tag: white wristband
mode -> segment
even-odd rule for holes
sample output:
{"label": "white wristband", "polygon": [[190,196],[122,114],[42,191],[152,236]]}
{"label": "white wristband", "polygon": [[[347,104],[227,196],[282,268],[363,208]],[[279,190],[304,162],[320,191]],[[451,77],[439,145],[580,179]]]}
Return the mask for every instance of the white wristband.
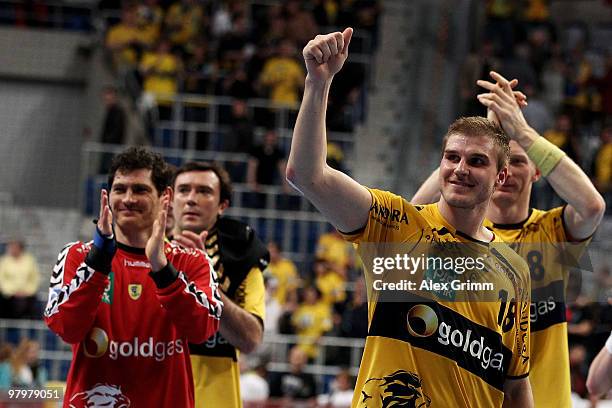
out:
{"label": "white wristband", "polygon": [[612,355],[612,331],[609,337],[606,342],[605,347],[608,353]]}

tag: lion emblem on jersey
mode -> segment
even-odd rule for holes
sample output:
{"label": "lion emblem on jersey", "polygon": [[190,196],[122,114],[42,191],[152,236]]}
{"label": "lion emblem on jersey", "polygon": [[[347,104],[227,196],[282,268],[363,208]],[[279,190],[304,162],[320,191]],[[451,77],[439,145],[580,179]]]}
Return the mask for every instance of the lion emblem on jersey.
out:
{"label": "lion emblem on jersey", "polygon": [[75,394],[70,400],[69,405],[70,408],[129,408],[131,404],[129,398],[123,395],[119,387],[107,384],[96,384],[92,389]]}
{"label": "lion emblem on jersey", "polygon": [[422,393],[421,386],[421,380],[419,376],[413,373],[402,370],[398,370],[391,374],[380,378],[371,378],[367,380],[361,392],[358,404],[358,408],[389,408],[393,407],[414,408],[429,407],[431,403],[431,399],[426,395]]}

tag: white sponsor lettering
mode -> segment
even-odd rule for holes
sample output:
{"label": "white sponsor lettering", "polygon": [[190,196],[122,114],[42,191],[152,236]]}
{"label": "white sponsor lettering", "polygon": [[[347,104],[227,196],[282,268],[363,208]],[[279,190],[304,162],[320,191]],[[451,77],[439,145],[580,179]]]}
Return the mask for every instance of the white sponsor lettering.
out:
{"label": "white sponsor lettering", "polygon": [[120,357],[128,358],[133,357],[138,357],[153,358],[159,362],[176,354],[180,354],[184,352],[183,340],[179,339],[167,342],[154,342],[152,337],[149,338],[143,342],[139,342],[139,338],[135,338],[130,342],[119,342],[111,340],[109,344],[109,356],[112,360],[116,360]]}
{"label": "white sponsor lettering", "polygon": [[500,371],[502,370],[504,357],[501,352],[493,353],[493,349],[485,344],[485,339],[481,335],[480,339],[476,338],[472,339],[472,330],[468,329],[465,334],[458,329],[454,329],[448,324],[442,321],[438,328],[438,342],[446,346],[451,345],[469,354],[474,358],[480,361],[481,366],[486,370],[490,367]]}

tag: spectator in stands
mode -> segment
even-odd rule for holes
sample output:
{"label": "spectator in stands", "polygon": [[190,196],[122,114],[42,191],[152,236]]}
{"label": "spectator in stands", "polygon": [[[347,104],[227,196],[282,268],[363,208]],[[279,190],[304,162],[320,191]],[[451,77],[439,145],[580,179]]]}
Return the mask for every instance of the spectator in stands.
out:
{"label": "spectator in stands", "polygon": [[[589,302],[585,296],[579,295],[575,302],[569,305],[568,310],[568,341],[570,345],[579,346],[583,346],[587,356],[594,355],[592,352],[596,352],[592,346],[592,337],[596,324],[596,320],[595,305]],[[586,378],[586,369],[584,375]]]}
{"label": "spectator in stands", "polygon": [[570,343],[569,352],[570,374],[572,392],[576,393],[582,397],[586,397],[587,393],[586,384],[586,375],[587,355],[585,346],[581,344],[574,344]]}
{"label": "spectator in stands", "polygon": [[[303,66],[295,59],[296,51],[295,43],[289,39],[283,39],[278,47],[277,54],[268,59],[265,63],[259,78],[259,85],[265,89],[269,97],[274,103],[292,106],[298,103],[305,76]],[[289,26],[293,29],[296,26]]]}
{"label": "spectator in stands", "polygon": [[158,107],[159,119],[164,120],[170,119],[171,114],[171,104],[178,89],[178,79],[182,72],[182,61],[170,52],[170,42],[166,39],[162,38],[154,52],[148,52],[143,55],[139,68],[144,81],[143,86],[143,90],[145,94],[149,94],[153,96]]}
{"label": "spectator in stands", "polygon": [[316,287],[310,286],[306,286],[303,290],[303,300],[294,312],[291,319],[295,332],[298,336],[298,346],[306,355],[310,359],[316,358],[318,354],[318,340],[321,336],[332,328],[332,324],[331,307],[321,299],[321,293]]}
{"label": "spectator in stands", "polygon": [[524,92],[528,99],[528,105],[522,108],[524,116],[527,121],[539,134],[543,134],[546,130],[550,129],[553,124],[554,118],[549,106],[540,96],[539,92],[537,92],[536,87],[532,85],[527,85],[523,88]]}
{"label": "spectator in stands", "polygon": [[477,101],[476,96],[480,91],[476,84],[476,80],[487,78],[490,71],[498,71],[501,66],[501,61],[496,57],[495,52],[494,43],[487,38],[478,50],[469,54],[462,66],[459,78],[459,84],[461,103],[460,111],[463,116],[482,115],[484,111],[480,103]]}
{"label": "spectator in stands", "polygon": [[344,154],[340,146],[337,143],[329,142],[327,144],[327,154],[326,161],[329,166],[339,171],[345,171],[344,166]]}
{"label": "spectator in stands", "polygon": [[278,280],[270,274],[264,275],[264,283],[266,291],[265,302],[265,310],[266,310],[264,322],[264,333],[272,333],[274,334],[279,333],[279,325],[280,319],[283,313],[283,306],[278,301],[276,297],[278,286]]}
{"label": "spectator in stands", "polygon": [[110,28],[107,33],[105,43],[106,47],[112,54],[114,65],[121,72],[136,68],[141,54],[143,50],[152,44],[150,40],[138,25],[138,18],[136,6],[126,6],[122,11],[120,23]]}
{"label": "spectator in stands", "polygon": [[612,202],[612,126],[604,128],[601,132],[600,137],[601,144],[596,153],[593,166],[594,183],[600,192],[601,192],[608,203]]}
{"label": "spectator in stands", "polygon": [[595,86],[601,99],[601,106],[602,116],[601,120],[602,126],[608,126],[612,124],[612,51],[610,51],[606,58],[606,70],[601,78],[593,77],[589,78],[589,85]]}
{"label": "spectator in stands", "polygon": [[119,97],[117,88],[113,86],[106,86],[103,91],[103,101],[105,108],[105,116],[100,139],[101,142],[107,144],[123,144],[125,140],[124,139],[126,127],[126,114],[119,102]]}
{"label": "spectator in stands", "polygon": [[217,59],[221,73],[226,74],[244,66],[245,62],[250,58],[252,51],[251,41],[249,31],[247,17],[241,13],[233,17],[231,30],[221,37],[219,41]]}
{"label": "spectator in stands", "polygon": [[[119,145],[125,143],[126,121],[126,114],[124,108],[120,105],[117,88],[113,86],[108,86],[104,88],[102,95],[105,108],[105,115],[100,139],[101,143],[108,144]],[[103,153],[100,173],[107,174],[112,158],[112,154],[108,153]]]}
{"label": "spectator in stands", "polygon": [[312,2],[314,4],[313,9],[313,16],[318,26],[324,27],[331,26],[335,26],[338,16],[339,9],[339,5],[337,0],[316,0]]}
{"label": "spectator in stands", "polygon": [[185,72],[184,91],[188,93],[213,94],[217,73],[217,64],[215,59],[209,49],[209,43],[205,38],[201,38],[194,47],[191,54],[186,61]]}
{"label": "spectator in stands", "polygon": [[287,22],[285,36],[300,49],[305,46],[308,41],[320,32],[312,12],[304,8],[302,2],[299,0],[289,0],[285,2],[284,11],[286,22]]}
{"label": "spectator in stands", "polygon": [[166,25],[164,34],[168,36],[173,47],[183,55],[191,52],[196,42],[203,34],[207,32],[208,24],[208,17],[205,13],[203,6],[198,0],[179,0],[170,6],[167,12],[165,20]]}
{"label": "spectator in stands", "polygon": [[577,139],[574,130],[574,125],[570,116],[565,113],[561,113],[556,118],[554,127],[545,131],[543,136],[552,143],[567,153],[567,155],[575,161],[579,163],[579,152],[577,144]]}
{"label": "spectator in stands", "polygon": [[316,381],[312,374],[303,372],[308,358],[305,352],[296,345],[289,352],[289,357],[288,357],[290,368],[289,372],[274,374],[270,381],[270,395],[273,397],[282,397],[290,401],[293,399],[302,401],[307,400],[313,401],[313,399],[316,395],[317,391]]}
{"label": "spectator in stands", "polygon": [[354,381],[347,368],[342,368],[338,374],[335,377],[330,386],[330,392],[327,394],[319,395],[317,399],[319,406],[327,408],[350,408],[354,391]]}
{"label": "spectator in stands", "polygon": [[321,300],[330,307],[337,303],[341,303],[345,301],[346,297],[345,284],[345,277],[336,271],[329,262],[321,259],[317,259],[314,264],[313,267],[315,278],[315,284],[321,295]]}
{"label": "spectator in stands", "polygon": [[247,177],[247,181],[251,189],[256,192],[260,190],[259,185],[273,185],[278,184],[280,180],[285,187],[286,183],[282,175],[284,175],[286,163],[285,154],[278,145],[278,137],[275,129],[268,129],[263,137],[263,143],[255,146],[251,149],[248,164]]}
{"label": "spectator in stands", "polygon": [[40,388],[46,384],[48,377],[46,370],[39,360],[40,344],[36,341],[23,338],[14,352],[11,360],[12,380],[12,385],[21,388]]}
{"label": "spectator in stands", "polygon": [[285,304],[288,293],[296,290],[300,284],[300,278],[295,264],[289,259],[282,256],[280,245],[274,241],[270,241],[268,244],[268,249],[270,253],[270,262],[268,266],[268,270],[277,283],[275,298],[281,306]]}
{"label": "spectator in stands", "polygon": [[11,387],[12,383],[11,367],[10,362],[13,350],[11,345],[8,343],[0,342],[0,392],[8,389]]}
{"label": "spectator in stands", "polygon": [[342,237],[335,229],[332,231],[321,235],[318,240],[316,250],[316,258],[328,262],[331,268],[338,273],[341,277],[346,278],[348,269],[352,266],[352,258],[354,254],[351,244],[342,239]]}
{"label": "spectator in stands", "polygon": [[593,100],[591,97],[590,90],[588,85],[592,75],[592,67],[585,55],[583,44],[578,44],[569,53],[565,63],[565,88],[564,103],[572,113],[572,117],[579,122],[586,122],[589,118],[589,114],[593,107]]}
{"label": "spectator in stands", "polygon": [[229,121],[230,131],[224,136],[222,144],[222,151],[235,152],[248,153],[252,148],[255,126],[249,113],[246,100],[236,98],[232,100],[231,115]]}
{"label": "spectator in stands", "polygon": [[270,394],[269,385],[266,379],[267,375],[266,363],[263,359],[256,357],[250,358],[245,355],[240,355],[239,362],[241,374],[240,375],[240,392],[243,403],[262,403],[266,401]]}
{"label": "spectator in stands", "polygon": [[368,322],[367,324],[368,309],[367,296],[364,279],[361,277],[354,282],[354,289],[350,297],[350,299],[345,306],[342,320],[340,333],[342,337],[355,338],[366,338],[368,331]]}
{"label": "spectator in stands", "polygon": [[164,12],[159,4],[159,0],[144,0],[142,4],[138,5],[137,12],[138,26],[142,34],[146,40],[147,44],[152,45],[159,39],[164,18]]}
{"label": "spectator in stands", "polygon": [[0,258],[0,294],[5,298],[6,304],[6,308],[4,312],[8,318],[33,318],[37,317],[36,304],[36,294],[39,285],[40,277],[36,259],[29,253],[25,251],[25,242],[18,240],[8,242],[6,254]]}

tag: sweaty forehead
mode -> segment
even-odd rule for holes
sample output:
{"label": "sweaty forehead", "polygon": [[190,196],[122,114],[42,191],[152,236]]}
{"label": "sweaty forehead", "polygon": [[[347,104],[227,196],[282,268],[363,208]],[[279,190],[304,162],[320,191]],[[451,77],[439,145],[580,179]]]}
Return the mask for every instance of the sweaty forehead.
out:
{"label": "sweaty forehead", "polygon": [[448,138],[445,148],[445,151],[454,151],[466,154],[481,154],[492,157],[495,153],[495,146],[493,140],[486,136],[468,136],[461,134],[451,134]]}

